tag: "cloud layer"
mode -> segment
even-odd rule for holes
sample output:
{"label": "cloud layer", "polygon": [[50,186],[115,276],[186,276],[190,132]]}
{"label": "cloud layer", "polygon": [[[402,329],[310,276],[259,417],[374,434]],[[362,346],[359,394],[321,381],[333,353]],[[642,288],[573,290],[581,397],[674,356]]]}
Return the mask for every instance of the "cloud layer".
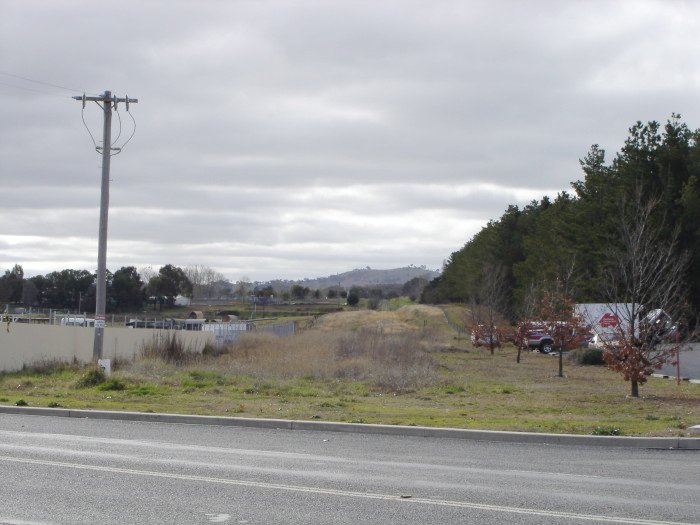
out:
{"label": "cloud layer", "polygon": [[[690,2],[361,2],[283,1],[123,2],[106,17],[89,2],[31,2],[5,1],[0,22],[0,225],[0,270],[19,262],[30,275],[68,267],[95,269],[101,161],[81,120],[81,105],[70,96],[108,90],[140,99],[130,108],[137,125],[134,138],[112,162],[108,267],[207,264],[235,280],[245,275],[255,279],[314,277],[366,266],[391,267],[415,264],[434,268],[509,204],[519,204],[564,190],[581,175],[577,162],[594,142],[613,152],[621,147],[627,128],[637,120],[664,120],[677,111],[691,127],[698,122],[700,5]],[[120,146],[133,130],[133,122],[121,105],[112,125]],[[82,116],[97,141],[101,138],[101,109],[91,103]]]}

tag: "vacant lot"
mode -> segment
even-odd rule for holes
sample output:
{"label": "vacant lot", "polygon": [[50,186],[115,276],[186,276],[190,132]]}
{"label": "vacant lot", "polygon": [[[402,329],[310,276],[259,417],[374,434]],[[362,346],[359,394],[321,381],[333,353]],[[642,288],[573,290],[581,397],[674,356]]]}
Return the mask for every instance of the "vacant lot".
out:
{"label": "vacant lot", "polygon": [[[134,362],[116,364],[115,371],[109,379],[97,377],[88,368],[47,364],[21,372],[0,374],[0,403],[59,407],[246,416],[524,431],[637,435],[684,435],[686,427],[700,423],[700,385],[651,378],[641,389],[641,399],[627,398],[629,387],[618,375],[602,367],[579,366],[566,362],[564,379],[557,377],[557,358],[525,352],[521,364],[515,364],[515,348],[508,347],[490,355],[487,350],[472,348],[468,341],[456,339],[441,309],[423,306],[406,306],[395,312],[356,311],[324,315],[308,323],[309,328],[296,336],[282,339],[266,334],[252,334],[219,356],[193,356],[172,340],[173,347],[144,349],[143,356]],[[459,313],[453,307],[449,317],[456,319]]]}

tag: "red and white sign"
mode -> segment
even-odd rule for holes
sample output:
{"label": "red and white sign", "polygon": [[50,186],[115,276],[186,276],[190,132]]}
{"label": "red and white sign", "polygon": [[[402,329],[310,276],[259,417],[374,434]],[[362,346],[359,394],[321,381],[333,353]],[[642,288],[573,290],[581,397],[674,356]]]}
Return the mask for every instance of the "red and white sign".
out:
{"label": "red and white sign", "polygon": [[599,321],[599,326],[608,328],[612,327],[617,327],[619,324],[619,318],[615,315],[611,313],[605,313]]}

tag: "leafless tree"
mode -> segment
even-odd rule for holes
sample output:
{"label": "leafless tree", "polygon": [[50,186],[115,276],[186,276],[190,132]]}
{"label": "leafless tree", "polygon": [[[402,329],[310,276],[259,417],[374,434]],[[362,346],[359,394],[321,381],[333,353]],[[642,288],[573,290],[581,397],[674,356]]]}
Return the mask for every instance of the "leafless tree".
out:
{"label": "leafless tree", "polygon": [[151,266],[147,266],[139,269],[138,272],[141,279],[144,283],[148,283],[152,278],[158,275],[158,271],[154,270]]}
{"label": "leafless tree", "polygon": [[677,229],[669,233],[664,220],[657,212],[658,199],[644,199],[641,187],[631,198],[621,203],[619,220],[614,244],[610,247],[605,275],[607,301],[615,307],[620,320],[616,341],[607,341],[604,356],[608,367],[623,374],[626,381],[631,381],[631,397],[639,397],[639,385],[645,383],[651,373],[673,359],[680,343],[677,324],[686,320],[688,312],[685,294],[685,274],[688,262],[687,254],[679,253]]}
{"label": "leafless tree", "polygon": [[185,275],[188,277],[193,286],[193,297],[198,298],[210,298],[214,296],[216,292],[214,284],[220,281],[225,281],[224,275],[209,267],[202,265],[193,265],[184,268]]}
{"label": "leafless tree", "polygon": [[471,321],[472,339],[476,346],[487,346],[493,355],[495,347],[501,347],[503,336],[500,327],[504,324],[502,314],[506,301],[507,286],[505,270],[501,265],[483,264],[481,275],[481,281],[476,293],[471,302]]}

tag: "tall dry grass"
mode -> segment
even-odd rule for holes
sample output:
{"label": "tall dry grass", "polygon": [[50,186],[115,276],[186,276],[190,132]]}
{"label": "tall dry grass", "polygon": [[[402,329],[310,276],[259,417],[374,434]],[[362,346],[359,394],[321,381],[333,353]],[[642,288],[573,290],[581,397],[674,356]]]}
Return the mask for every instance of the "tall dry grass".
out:
{"label": "tall dry grass", "polygon": [[420,333],[387,333],[380,328],[373,327],[358,330],[326,331],[307,331],[292,337],[282,338],[269,334],[259,333],[246,335],[216,360],[217,370],[231,373],[248,375],[262,379],[285,379],[299,377],[308,377],[316,379],[335,379],[342,378],[367,381],[376,387],[392,391],[409,391],[433,383],[437,377],[435,362],[429,353],[429,337],[422,337]]}
{"label": "tall dry grass", "polygon": [[191,362],[197,359],[203,353],[195,346],[186,344],[176,331],[171,331],[167,332],[154,334],[151,340],[143,342],[139,348],[139,356],[148,360],[156,361],[160,360],[166,363],[177,365],[183,365]]}

